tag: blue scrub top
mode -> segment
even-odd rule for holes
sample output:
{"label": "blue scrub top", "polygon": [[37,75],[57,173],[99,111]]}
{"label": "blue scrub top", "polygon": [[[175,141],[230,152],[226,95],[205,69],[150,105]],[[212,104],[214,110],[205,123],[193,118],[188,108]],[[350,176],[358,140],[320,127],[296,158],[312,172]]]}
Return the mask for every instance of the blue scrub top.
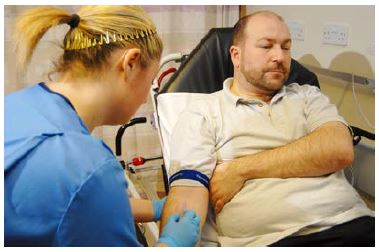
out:
{"label": "blue scrub top", "polygon": [[77,114],[70,102],[63,96],[48,89],[42,82],[38,84],[6,96],[4,102],[5,107],[4,190],[4,230],[5,246],[141,246],[136,238],[133,219],[127,192],[127,185],[122,168],[109,147],[102,141],[91,136],[87,128]]}

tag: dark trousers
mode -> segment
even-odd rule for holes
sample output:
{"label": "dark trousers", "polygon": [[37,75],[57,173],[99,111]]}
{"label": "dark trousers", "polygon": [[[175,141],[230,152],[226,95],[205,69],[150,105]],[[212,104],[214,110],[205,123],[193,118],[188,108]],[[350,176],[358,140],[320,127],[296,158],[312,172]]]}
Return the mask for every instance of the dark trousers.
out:
{"label": "dark trousers", "polygon": [[375,246],[375,217],[364,216],[342,224],[333,227],[324,231],[319,232],[307,235],[299,236],[288,237],[268,246],[279,247],[351,247],[368,247]]}

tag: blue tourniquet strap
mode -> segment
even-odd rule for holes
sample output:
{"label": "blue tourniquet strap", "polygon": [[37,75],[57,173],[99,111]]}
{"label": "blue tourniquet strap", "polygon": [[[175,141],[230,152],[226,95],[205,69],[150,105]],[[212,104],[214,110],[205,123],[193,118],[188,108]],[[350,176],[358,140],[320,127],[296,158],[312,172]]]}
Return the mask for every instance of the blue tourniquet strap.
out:
{"label": "blue tourniquet strap", "polygon": [[209,178],[205,175],[197,171],[193,170],[180,170],[171,176],[169,180],[169,184],[172,184],[174,181],[182,179],[188,179],[197,181],[204,185],[209,191]]}

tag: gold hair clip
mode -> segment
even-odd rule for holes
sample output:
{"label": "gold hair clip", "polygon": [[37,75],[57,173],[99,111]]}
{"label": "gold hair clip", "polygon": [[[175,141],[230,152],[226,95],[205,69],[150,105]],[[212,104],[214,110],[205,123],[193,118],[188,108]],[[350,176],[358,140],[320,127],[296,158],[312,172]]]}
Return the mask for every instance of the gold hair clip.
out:
{"label": "gold hair clip", "polygon": [[107,31],[104,39],[107,45],[108,44],[110,43],[109,32]]}
{"label": "gold hair clip", "polygon": [[66,39],[65,50],[77,50],[84,49],[92,47],[101,46],[105,44],[120,42],[124,42],[132,40],[146,37],[156,33],[156,30],[148,29],[150,30],[136,31],[131,34],[122,34],[114,33],[110,34],[108,31],[104,34],[100,34],[99,38],[90,38],[82,33],[77,33],[70,39]]}

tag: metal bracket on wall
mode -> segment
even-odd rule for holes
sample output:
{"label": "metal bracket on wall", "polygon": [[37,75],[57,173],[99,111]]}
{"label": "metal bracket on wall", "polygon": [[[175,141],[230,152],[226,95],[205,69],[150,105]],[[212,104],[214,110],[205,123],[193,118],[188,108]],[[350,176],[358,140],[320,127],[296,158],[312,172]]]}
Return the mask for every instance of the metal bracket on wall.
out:
{"label": "metal bracket on wall", "polygon": [[310,65],[306,64],[302,64],[311,71],[316,72],[314,73],[325,75],[330,77],[335,78],[348,82],[352,82],[353,79],[354,83],[364,85],[371,89],[375,90],[375,81],[376,80],[349,73],[341,72],[323,68],[317,67]]}

